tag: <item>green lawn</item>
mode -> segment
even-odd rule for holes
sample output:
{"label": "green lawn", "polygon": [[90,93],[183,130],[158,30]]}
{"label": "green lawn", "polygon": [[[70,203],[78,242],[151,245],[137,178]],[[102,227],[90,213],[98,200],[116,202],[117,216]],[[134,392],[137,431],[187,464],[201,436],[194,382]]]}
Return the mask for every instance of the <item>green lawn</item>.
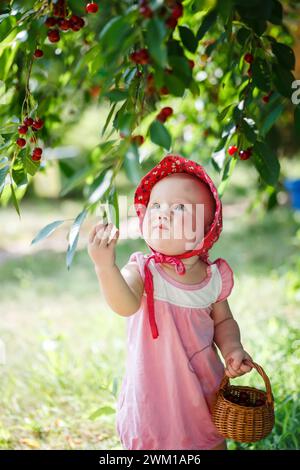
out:
{"label": "green lawn", "polygon": [[[122,449],[115,431],[115,406],[125,364],[125,319],[112,312],[104,303],[91,262],[83,242],[76,254],[70,272],[66,270],[64,249],[65,235],[63,228],[50,238],[59,241],[59,249],[55,251],[52,245],[41,245],[39,251],[28,248],[29,243],[36,231],[62,213],[70,215],[70,208],[80,210],[80,204],[65,201],[59,205],[55,201],[39,203],[24,201],[22,221],[8,208],[2,210],[0,221],[3,230],[0,236],[0,245],[13,254],[11,247],[16,245],[18,257],[9,257],[0,264],[1,304],[0,337],[5,348],[6,358],[1,365],[0,406],[0,449],[21,449],[33,448],[50,449]],[[239,444],[229,441],[229,449],[300,449],[300,401],[299,296],[293,287],[299,273],[295,272],[297,265],[296,252],[299,247],[294,236],[299,223],[295,214],[287,207],[280,207],[261,219],[245,214],[243,195],[239,193],[240,180],[224,198],[224,228],[220,239],[211,251],[210,260],[223,256],[230,263],[235,275],[235,286],[229,299],[232,311],[240,325],[244,347],[265,370],[270,378],[276,403],[276,426],[270,436],[257,444]],[[120,240],[117,249],[117,262],[120,267],[127,261],[131,252],[146,249],[141,241]],[[263,388],[263,381],[256,372],[252,372],[234,381]],[[89,418],[96,410],[100,411],[95,419]],[[26,246],[27,255],[22,254],[22,247]],[[10,228],[4,226],[5,219]]]}

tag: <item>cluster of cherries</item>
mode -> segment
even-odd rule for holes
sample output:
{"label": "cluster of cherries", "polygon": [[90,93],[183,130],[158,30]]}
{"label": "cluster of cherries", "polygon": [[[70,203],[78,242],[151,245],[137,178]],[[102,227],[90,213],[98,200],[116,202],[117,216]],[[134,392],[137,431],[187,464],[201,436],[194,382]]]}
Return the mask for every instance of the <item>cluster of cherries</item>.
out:
{"label": "cluster of cherries", "polygon": [[[71,14],[70,16],[70,12],[66,5],[66,0],[59,0],[54,4],[53,11],[53,16],[48,16],[44,24],[49,29],[47,35],[50,42],[55,43],[60,40],[60,31],[66,31],[71,30],[75,32],[80,30],[85,26],[85,22],[83,18],[77,15]],[[93,2],[87,4],[85,9],[87,13],[95,13],[98,11],[98,7],[97,3]],[[34,53],[34,58],[41,58],[44,54],[41,49],[36,49]]]}
{"label": "cluster of cherries", "polygon": [[257,407],[261,406],[265,404],[265,402],[263,399],[257,398],[255,400],[251,400],[250,394],[245,391],[242,391],[237,395],[233,393],[232,394],[230,390],[226,390],[224,393],[224,398],[229,401],[236,404],[243,406],[250,407]]}
{"label": "cluster of cherries", "polygon": [[[29,127],[35,132],[39,131],[43,126],[44,125],[44,121],[40,118],[36,118],[35,120],[30,117],[26,117],[23,122],[18,128],[18,131],[19,135],[26,135],[28,131]],[[41,159],[42,153],[42,148],[36,146],[33,150],[31,157],[33,161],[38,161]],[[26,141],[23,137],[19,137],[16,141],[17,145],[22,148],[26,146]],[[36,142],[36,138],[31,136],[30,141],[32,142]]]}
{"label": "cluster of cherries", "polygon": [[[178,20],[183,14],[183,10],[182,1],[171,0],[166,1],[167,6],[171,9],[171,13],[166,17],[165,23],[169,28],[173,29],[177,26]],[[141,15],[146,18],[150,18],[153,17],[153,10],[149,6],[148,0],[140,0],[140,6],[139,10]],[[164,5],[160,10],[160,15],[164,16],[169,13],[167,9]]]}
{"label": "cluster of cherries", "polygon": [[253,147],[248,147],[247,149],[238,151],[238,147],[234,145],[233,145],[228,148],[228,152],[230,156],[235,156],[236,152],[238,152],[239,158],[242,160],[246,160],[250,158],[252,154],[253,150]]}

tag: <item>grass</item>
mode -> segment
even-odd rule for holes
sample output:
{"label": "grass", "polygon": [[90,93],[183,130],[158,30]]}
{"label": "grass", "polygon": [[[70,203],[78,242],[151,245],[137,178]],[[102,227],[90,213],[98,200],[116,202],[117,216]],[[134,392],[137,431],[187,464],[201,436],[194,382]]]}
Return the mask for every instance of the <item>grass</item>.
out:
{"label": "grass", "polygon": [[[0,223],[4,228],[0,236],[0,243],[12,255],[14,246],[19,246],[19,257],[8,257],[0,266],[1,300],[1,325],[0,336],[5,354],[0,364],[2,375],[0,390],[0,449],[122,449],[115,428],[115,408],[125,364],[125,319],[117,315],[105,304],[83,239],[69,272],[66,268],[64,247],[54,251],[50,241],[45,250],[28,249],[26,254],[22,253],[21,247],[27,246],[37,230],[50,221],[79,212],[81,203],[65,202],[60,204],[41,202],[34,206],[31,201],[23,202],[23,221],[17,225],[13,221],[16,216],[7,207],[0,216]],[[295,253],[295,234],[300,221],[288,207],[280,207],[259,220],[246,214],[237,195],[243,182],[239,181],[226,196],[224,207],[224,228],[219,241],[210,252],[210,260],[223,256],[232,267],[235,277],[235,285],[229,300],[232,311],[240,326],[244,347],[265,370],[270,378],[275,399],[276,423],[272,433],[262,441],[254,444],[240,444],[229,440],[229,449],[300,449],[300,403],[299,298],[287,295],[290,276],[294,269]],[[120,240],[117,249],[117,265],[123,266],[133,251],[146,249],[141,240]],[[253,371],[234,382],[264,388],[263,380]],[[65,232],[60,229],[51,239],[62,239]],[[12,222],[5,226],[4,219]]]}

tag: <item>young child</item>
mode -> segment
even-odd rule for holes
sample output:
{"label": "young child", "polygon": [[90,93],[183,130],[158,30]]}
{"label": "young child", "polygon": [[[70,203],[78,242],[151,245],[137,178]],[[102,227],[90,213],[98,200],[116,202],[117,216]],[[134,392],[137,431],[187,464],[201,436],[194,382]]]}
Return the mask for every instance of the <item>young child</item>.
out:
{"label": "young child", "polygon": [[[218,432],[212,421],[211,415],[213,403],[224,373],[233,378],[251,371],[251,358],[242,346],[239,327],[231,312],[227,299],[233,287],[233,272],[223,257],[211,262],[208,258],[208,251],[217,240],[222,229],[222,206],[215,186],[201,165],[178,155],[168,155],[142,178],[136,190],[134,200],[142,234],[151,251],[146,255],[139,251],[132,253],[127,264],[120,271],[115,263],[115,248],[118,237],[118,231],[112,236],[113,225],[98,224],[90,231],[88,249],[106,301],[115,312],[127,318],[127,355],[126,370],[117,404],[117,430],[123,447],[128,450],[156,450],[173,449],[190,450],[227,449],[226,442]],[[226,369],[218,354],[216,344],[220,350],[226,364]]]}

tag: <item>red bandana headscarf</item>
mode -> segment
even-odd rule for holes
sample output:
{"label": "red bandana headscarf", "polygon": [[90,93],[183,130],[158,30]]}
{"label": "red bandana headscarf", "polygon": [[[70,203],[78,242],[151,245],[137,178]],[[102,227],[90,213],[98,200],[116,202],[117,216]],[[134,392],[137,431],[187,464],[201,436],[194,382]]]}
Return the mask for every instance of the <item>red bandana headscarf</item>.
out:
{"label": "red bandana headscarf", "polygon": [[194,249],[175,256],[166,255],[155,250],[148,245],[152,252],[147,258],[145,264],[145,289],[147,296],[147,302],[150,326],[153,338],[155,339],[159,336],[155,318],[153,292],[153,281],[152,274],[148,266],[151,259],[154,259],[155,263],[169,263],[174,265],[177,273],[181,275],[185,274],[185,266],[181,259],[185,259],[197,255],[208,264],[211,264],[208,259],[208,251],[217,240],[222,230],[222,205],[216,187],[201,165],[193,161],[178,155],[167,155],[153,168],[142,178],[135,192],[134,199],[135,209],[139,218],[140,232],[142,233],[142,226],[146,208],[149,202],[151,190],[155,184],[169,174],[176,173],[187,173],[199,178],[202,181],[207,184],[211,191],[215,201],[215,211],[214,218],[204,238]]}

